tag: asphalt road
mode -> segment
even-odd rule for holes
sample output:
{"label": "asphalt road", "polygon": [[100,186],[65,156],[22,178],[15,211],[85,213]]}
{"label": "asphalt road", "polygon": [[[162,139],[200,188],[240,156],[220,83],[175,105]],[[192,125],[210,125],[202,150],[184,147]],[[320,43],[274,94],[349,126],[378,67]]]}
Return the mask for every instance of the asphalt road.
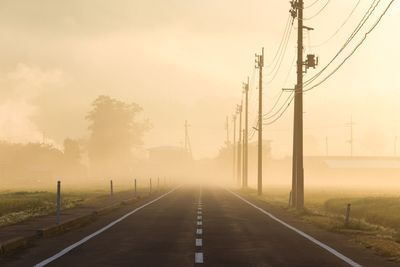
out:
{"label": "asphalt road", "polygon": [[324,240],[332,240],[332,236],[319,235],[317,238],[321,243],[296,228],[290,229],[285,223],[258,209],[268,210],[261,202],[251,201],[255,207],[229,191],[219,188],[182,187],[153,200],[149,205],[148,200],[120,210],[78,230],[57,237],[40,240],[36,245],[12,257],[0,261],[0,266],[30,266],[48,263],[49,266],[223,266],[337,266],[395,266],[388,262],[356,247],[342,245],[340,240],[327,245]]}

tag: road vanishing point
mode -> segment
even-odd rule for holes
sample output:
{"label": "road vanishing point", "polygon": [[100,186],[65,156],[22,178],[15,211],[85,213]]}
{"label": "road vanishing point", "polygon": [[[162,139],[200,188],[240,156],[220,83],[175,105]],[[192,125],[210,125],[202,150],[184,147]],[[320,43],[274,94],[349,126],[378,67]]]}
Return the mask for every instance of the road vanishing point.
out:
{"label": "road vanishing point", "polygon": [[145,199],[104,216],[90,224],[62,235],[40,240],[31,247],[1,261],[0,266],[175,266],[302,266],[306,267],[365,266],[396,266],[394,264],[349,241],[346,236],[327,232],[295,219],[287,213],[275,209],[266,202],[225,188],[193,186],[181,186]]}

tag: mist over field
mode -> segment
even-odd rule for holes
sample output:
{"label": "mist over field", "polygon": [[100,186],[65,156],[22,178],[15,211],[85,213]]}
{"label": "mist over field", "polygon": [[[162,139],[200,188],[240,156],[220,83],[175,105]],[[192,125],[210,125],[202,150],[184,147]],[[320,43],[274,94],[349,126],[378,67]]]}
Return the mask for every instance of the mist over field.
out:
{"label": "mist over field", "polygon": [[[121,188],[131,189],[134,178],[146,185],[153,179],[238,186],[244,171],[238,168],[239,124],[236,104],[244,104],[242,82],[249,78],[249,154],[248,178],[249,186],[255,188],[257,184],[257,140],[253,122],[257,119],[258,89],[258,71],[254,67],[253,53],[265,46],[264,111],[272,109],[281,89],[292,87],[295,82],[295,36],[288,34],[288,46],[281,60],[282,70],[274,76],[275,52],[279,52],[278,45],[289,20],[282,19],[282,15],[289,16],[287,3],[269,3],[257,0],[246,5],[239,1],[204,1],[200,3],[120,1],[117,5],[106,1],[69,1],[62,4],[43,0],[40,5],[28,1],[4,1],[0,14],[0,47],[3,55],[0,66],[0,190],[54,190],[56,181],[60,180],[65,188],[78,189],[107,188],[110,178]],[[400,38],[391,34],[389,42],[381,42],[391,32],[396,32],[396,16],[400,11],[395,5],[370,38],[336,75],[319,89],[304,93],[304,163],[305,187],[338,190],[374,190],[378,193],[396,192],[400,185],[400,159],[397,155],[399,81],[395,79]],[[360,2],[355,5],[339,1],[330,5],[331,11],[315,18],[310,25],[319,26],[304,35],[304,54],[316,53],[322,65],[326,64],[350,33],[352,25],[358,21],[369,4]],[[289,106],[288,110],[276,123],[263,127],[263,179],[265,188],[280,188],[289,194],[292,181],[293,107]],[[328,34],[337,29],[340,20],[346,22],[333,37]],[[316,73],[319,67],[304,74],[305,80]],[[374,10],[381,13],[385,8],[380,4]],[[323,45],[323,41],[332,37],[331,41]],[[236,114],[236,130],[232,123]],[[308,12],[317,11],[311,6]]]}

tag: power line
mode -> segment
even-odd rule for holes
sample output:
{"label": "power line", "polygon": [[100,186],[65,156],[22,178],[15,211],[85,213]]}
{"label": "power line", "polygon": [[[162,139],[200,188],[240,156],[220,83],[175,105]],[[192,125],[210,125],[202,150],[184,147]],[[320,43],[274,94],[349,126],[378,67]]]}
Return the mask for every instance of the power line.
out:
{"label": "power line", "polygon": [[343,61],[327,76],[322,80],[316,84],[311,87],[304,90],[302,91],[305,92],[309,91],[317,87],[323,83],[327,80],[342,67],[347,60],[353,55],[364,42],[367,38],[369,34],[373,31],[387,12],[388,10],[395,0],[391,0],[391,1],[375,23],[364,35],[364,36],[360,42],[357,45]]}
{"label": "power line", "polygon": [[330,61],[324,68],[312,77],[303,83],[306,87],[308,85],[320,76],[333,62],[343,51],[353,39],[360,30],[364,25],[374,11],[381,0],[374,0],[373,2],[359,23],[356,28],[351,34],[345,43]]}
{"label": "power line", "polygon": [[270,110],[263,115],[264,116],[268,115],[272,112],[279,102],[279,101],[283,94],[283,90],[282,89],[278,96],[276,101],[275,102],[275,103]]}
{"label": "power line", "polygon": [[263,123],[264,126],[267,126],[272,124],[278,121],[286,112],[290,106],[294,99],[294,96],[293,96],[290,101],[286,106],[285,109],[280,113],[282,114],[278,114],[280,115],[272,121],[271,122]]}
{"label": "power line", "polygon": [[279,52],[278,61],[277,60],[270,71],[265,74],[268,76],[274,76],[266,83],[268,84],[272,82],[275,78],[280,69],[281,65],[286,54],[287,48],[289,41],[291,33],[293,26],[290,26],[288,30],[284,39],[284,44],[282,48]]}
{"label": "power line", "polygon": [[268,116],[265,116],[269,114],[264,114],[264,118],[262,119],[266,120],[270,119],[274,117],[282,110],[289,100],[293,95],[293,93],[291,93],[286,99],[280,108],[273,114],[267,117]]}
{"label": "power line", "polygon": [[348,16],[346,18],[344,21],[334,33],[328,38],[324,41],[317,45],[315,45],[309,46],[312,48],[320,47],[324,45],[334,38],[339,32],[347,23],[351,17],[352,16],[359,5],[361,1],[362,0],[358,0]]}
{"label": "power line", "polygon": [[310,8],[320,1],[321,0],[315,0],[314,2],[309,5],[304,7],[304,9]]}
{"label": "power line", "polygon": [[291,17],[290,14],[289,14],[282,37],[280,43],[276,52],[273,58],[273,59],[270,64],[266,65],[267,68],[272,67],[270,66],[274,65],[276,59],[278,55],[280,50],[281,50],[282,45],[285,39],[285,37],[289,28],[290,22]]}
{"label": "power line", "polygon": [[327,1],[323,7],[315,14],[310,17],[306,18],[303,18],[303,20],[310,20],[318,16],[326,7],[330,2],[330,0],[327,0]]}

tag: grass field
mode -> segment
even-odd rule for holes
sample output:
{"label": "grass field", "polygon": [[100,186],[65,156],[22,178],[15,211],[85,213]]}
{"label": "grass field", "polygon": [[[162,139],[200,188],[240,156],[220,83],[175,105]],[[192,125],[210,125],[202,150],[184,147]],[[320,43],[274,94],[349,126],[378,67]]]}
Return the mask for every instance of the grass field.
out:
{"label": "grass field", "polygon": [[[44,215],[55,212],[56,194],[51,192],[41,191],[21,191],[17,192],[8,192],[0,193],[0,227],[11,224],[23,221],[29,218]],[[96,192],[77,192],[73,193],[63,193],[62,198],[62,209],[71,208],[78,205],[88,198],[94,197],[100,194]]]}
{"label": "grass field", "polygon": [[[44,186],[35,188],[22,186],[0,190],[0,227],[24,221],[30,218],[50,214],[56,212],[56,200],[55,185],[47,187]],[[100,182],[89,184],[62,184],[61,193],[61,199],[62,209],[66,209],[76,207],[82,205],[103,205],[104,201],[109,200],[110,192],[110,180],[105,180]],[[113,184],[113,190],[115,194],[115,201],[119,198],[127,198],[132,197],[133,187],[133,182],[129,183],[125,181],[117,180]],[[137,194],[145,194],[149,191],[148,184],[148,180],[138,180]],[[154,190],[157,188],[155,184]]]}
{"label": "grass field", "polygon": [[[288,207],[289,193],[289,189],[277,188],[270,188],[266,190],[262,199],[274,205],[285,209],[304,221],[315,225],[326,230],[340,233],[348,235],[358,242],[369,248],[374,249],[377,254],[387,257],[400,263],[400,195],[390,192],[354,191],[339,189],[316,188],[308,190],[305,195],[305,203],[306,207],[304,211],[300,213]],[[345,215],[347,204],[351,204],[350,221],[349,225],[345,227]],[[251,190],[248,193],[255,196],[255,192]]]}

